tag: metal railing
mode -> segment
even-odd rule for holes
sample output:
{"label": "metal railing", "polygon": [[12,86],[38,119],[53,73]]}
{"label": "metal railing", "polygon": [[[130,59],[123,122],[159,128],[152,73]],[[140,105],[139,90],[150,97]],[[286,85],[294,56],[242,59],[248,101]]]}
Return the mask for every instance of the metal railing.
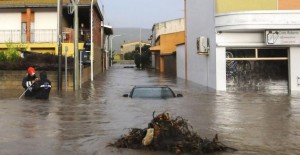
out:
{"label": "metal railing", "polygon": [[[52,43],[57,42],[57,30],[55,29],[36,29],[30,31],[30,42],[33,43]],[[0,43],[8,43],[6,42],[15,43],[26,43],[27,41],[27,33],[26,31],[18,30],[0,30]]]}
{"label": "metal railing", "polygon": [[[30,31],[30,43],[53,43],[57,42],[57,30],[55,29],[35,29]],[[27,43],[27,33],[26,31],[18,30],[0,30],[0,43]],[[63,34],[63,42],[73,42],[73,31],[71,30],[62,32]],[[82,42],[86,41],[88,38],[89,40],[90,32],[89,30],[80,31],[79,29],[79,41]]]}
{"label": "metal railing", "polygon": [[9,42],[17,43],[21,42],[21,31],[19,30],[0,30],[0,43],[4,43]]}
{"label": "metal railing", "polygon": [[31,30],[30,35],[30,42],[33,43],[52,43],[57,42],[57,30],[55,29],[44,29],[46,30],[34,29],[36,30]]}

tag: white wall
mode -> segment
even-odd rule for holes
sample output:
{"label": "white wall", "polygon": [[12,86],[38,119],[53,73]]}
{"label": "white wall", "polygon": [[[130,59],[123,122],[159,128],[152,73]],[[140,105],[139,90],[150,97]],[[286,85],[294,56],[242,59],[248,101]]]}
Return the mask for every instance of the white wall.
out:
{"label": "white wall", "polygon": [[50,10],[46,9],[48,10],[44,9],[46,10],[35,10],[35,29],[57,29],[57,15],[56,10]]}
{"label": "white wall", "polygon": [[4,13],[0,13],[0,20],[1,22],[0,26],[0,30],[21,30],[21,13],[17,12],[10,13],[6,12],[2,12]]}
{"label": "white wall", "polygon": [[176,63],[177,73],[177,77],[184,79],[185,79],[185,46],[184,44],[182,45],[178,45],[176,48]]}
{"label": "white wall", "polygon": [[226,49],[225,47],[217,47],[216,50],[216,81],[216,90],[221,90],[225,91],[226,89],[226,59],[225,55]]}
{"label": "white wall", "polygon": [[217,47],[218,46],[237,47],[252,47],[265,46],[265,42],[264,31],[260,32],[235,32],[237,33],[231,32],[227,32],[217,33],[216,38]]}
{"label": "white wall", "polygon": [[[186,30],[187,36],[188,68],[187,73],[188,71],[188,80],[192,81],[196,83],[210,87],[216,89],[216,47],[214,12],[214,0],[190,0],[186,1],[186,11],[186,15],[187,25]],[[208,56],[202,55],[197,55],[196,42],[196,38],[200,36],[204,36],[209,38],[210,42],[210,50]]]}
{"label": "white wall", "polygon": [[15,12],[9,13],[11,12],[0,12],[0,22],[1,20],[0,29],[0,43],[11,42],[20,42],[21,36],[21,13]]}
{"label": "white wall", "polygon": [[242,30],[253,30],[276,29],[298,29],[300,25],[300,11],[298,10],[268,10],[264,11],[248,11],[234,12],[221,14],[217,14],[215,20],[216,18],[216,27],[217,31]]}
{"label": "white wall", "polygon": [[184,25],[184,19],[174,19],[176,20],[172,20],[159,23],[155,24],[154,25],[153,36],[154,42],[157,38],[158,37],[163,34],[167,34],[177,32],[183,31],[185,30]]}
{"label": "white wall", "polygon": [[36,30],[35,33],[35,41],[38,42],[56,42],[57,40],[57,15],[56,10],[50,9],[46,9],[42,10],[34,10],[35,12],[35,16],[34,29]]}
{"label": "white wall", "polygon": [[300,62],[299,60],[300,56],[300,47],[290,47],[289,54],[289,89],[293,91],[300,91],[300,79],[298,79],[298,77],[300,78],[300,68],[299,70]]}

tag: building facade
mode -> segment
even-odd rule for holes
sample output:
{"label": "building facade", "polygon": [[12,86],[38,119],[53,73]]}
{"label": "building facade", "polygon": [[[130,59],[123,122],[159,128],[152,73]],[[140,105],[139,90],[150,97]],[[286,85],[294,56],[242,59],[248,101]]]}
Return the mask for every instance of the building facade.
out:
{"label": "building facade", "polygon": [[[58,29],[57,0],[37,1],[35,0],[19,1],[4,0],[0,2],[0,20],[5,21],[0,26],[0,50],[3,50],[7,48],[7,43],[18,45],[22,45],[22,50],[26,51],[43,53],[58,54]],[[104,59],[102,49],[103,49],[102,34],[103,36],[101,25],[103,17],[97,1],[87,0],[81,0],[78,4],[78,36],[79,45],[78,46],[79,51],[84,50],[84,42],[92,41],[92,47],[90,56],[92,61],[90,62],[93,67],[91,77],[104,71],[103,63]],[[70,7],[69,0],[63,0],[62,9],[62,51],[62,55],[75,56],[74,47],[75,49],[74,38],[74,13],[72,13],[72,7]]]}
{"label": "building facade", "polygon": [[159,23],[153,25],[152,32],[151,48],[150,49],[152,52],[152,67],[158,70],[163,73],[163,72],[174,73],[176,76],[176,46],[177,44],[181,44],[185,42],[185,34],[184,19],[174,19],[176,20],[172,20]]}
{"label": "building facade", "polygon": [[184,62],[185,66],[178,66],[180,71],[177,76],[217,90],[227,90],[230,86],[229,82],[233,80],[236,85],[245,85],[258,88],[262,84],[261,80],[272,80],[274,84],[280,81],[286,81],[286,89],[290,91],[295,91],[300,90],[300,72],[296,67],[300,65],[297,60],[300,58],[299,50],[300,40],[300,31],[298,30],[300,25],[300,3],[296,0],[251,0],[242,2],[238,0],[204,0],[200,1],[194,0],[185,0],[186,33],[187,39],[185,45],[181,45],[177,47]]}

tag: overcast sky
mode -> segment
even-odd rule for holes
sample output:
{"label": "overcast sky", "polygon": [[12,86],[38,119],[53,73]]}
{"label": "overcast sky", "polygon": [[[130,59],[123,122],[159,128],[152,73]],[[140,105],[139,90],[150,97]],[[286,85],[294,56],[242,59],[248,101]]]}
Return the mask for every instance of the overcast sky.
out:
{"label": "overcast sky", "polygon": [[184,0],[98,0],[99,4],[104,6],[104,12],[103,10],[105,24],[109,24],[115,28],[125,28],[129,27],[138,28],[144,28],[151,29],[154,24],[160,22],[176,19],[184,17]]}

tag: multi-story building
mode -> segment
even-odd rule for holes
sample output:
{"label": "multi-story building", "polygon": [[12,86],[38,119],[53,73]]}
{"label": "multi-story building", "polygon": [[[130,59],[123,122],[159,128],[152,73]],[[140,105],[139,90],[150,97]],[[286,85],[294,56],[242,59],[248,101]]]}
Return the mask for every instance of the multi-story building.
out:
{"label": "multi-story building", "polygon": [[[0,0],[0,19],[2,22],[0,25],[0,49],[5,49],[7,43],[18,44],[22,44],[24,48],[23,50],[34,52],[58,54],[58,19],[57,10],[58,0],[38,0],[40,1],[32,0]],[[81,0],[78,4],[78,27],[79,43],[78,45],[79,49],[83,49],[84,42],[88,40],[92,40],[93,47],[91,50],[91,56],[93,68],[91,76],[101,73],[104,69],[104,52],[100,49],[103,49],[102,35],[103,35],[101,26],[103,21],[103,17],[97,1],[95,0]],[[67,50],[69,56],[74,56],[74,15],[73,8],[69,0],[63,0],[61,20],[63,37],[62,42],[62,54],[64,55]]]}
{"label": "multi-story building", "polygon": [[185,42],[185,36],[184,19],[180,18],[182,19],[177,19],[158,23],[154,24],[152,30],[151,46],[153,46],[149,49],[152,51],[152,67],[160,71],[161,72],[165,72],[173,74],[177,75],[176,74],[176,46],[177,44],[181,44]]}
{"label": "multi-story building", "polygon": [[[258,86],[263,83],[258,82],[265,79],[272,80],[273,84],[278,82],[278,78],[285,81],[286,89],[292,91],[300,90],[300,71],[298,67],[300,63],[298,60],[300,57],[300,33],[299,29],[300,23],[300,4],[298,0],[249,0],[245,1],[235,0],[185,0],[186,35],[187,37],[186,44],[178,46],[179,56],[178,60],[184,60],[183,65],[178,66],[180,71],[177,76],[217,90],[226,90],[229,86],[230,76],[233,76],[233,80],[241,84]],[[237,63],[232,66],[229,66],[231,62]],[[231,75],[233,71],[237,75]],[[257,74],[260,78],[256,79]],[[240,81],[242,77],[244,81]]]}

